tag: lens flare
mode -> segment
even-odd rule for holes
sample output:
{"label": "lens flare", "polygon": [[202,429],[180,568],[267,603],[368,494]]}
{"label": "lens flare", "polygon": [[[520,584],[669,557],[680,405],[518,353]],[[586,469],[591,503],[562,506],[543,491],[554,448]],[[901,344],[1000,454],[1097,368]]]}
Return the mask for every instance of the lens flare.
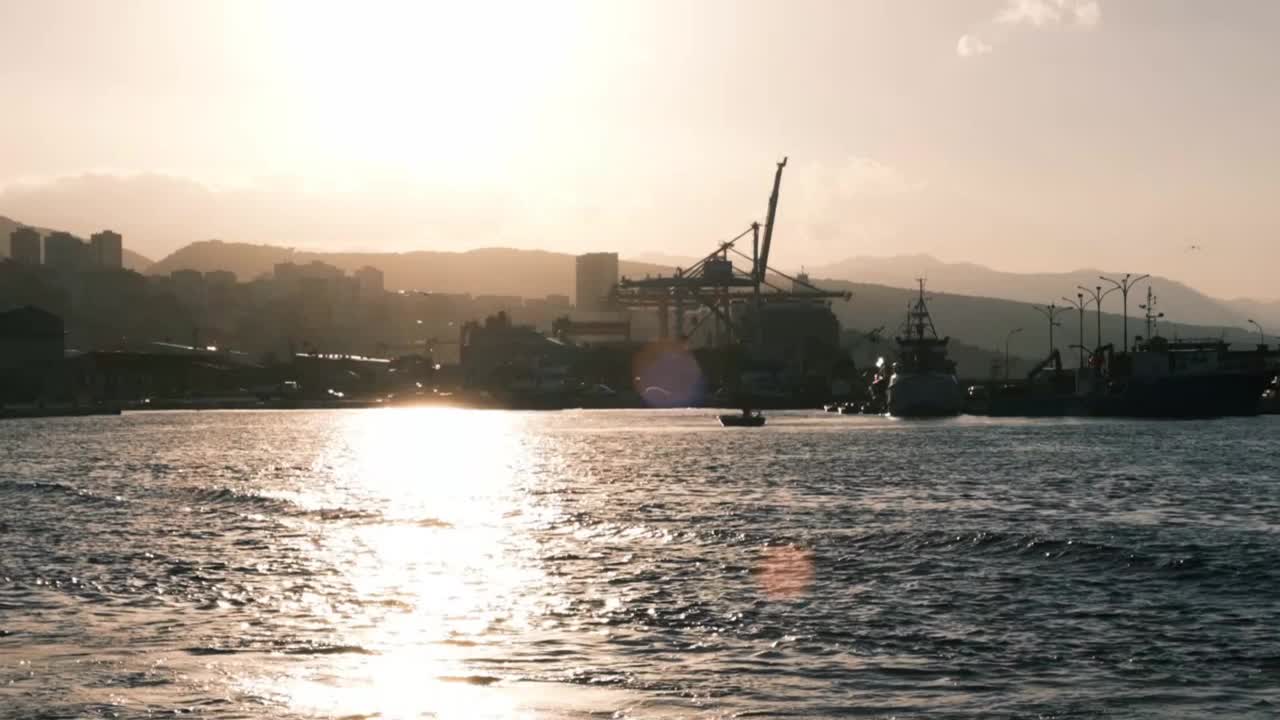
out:
{"label": "lens flare", "polygon": [[763,550],[758,569],[758,582],[765,595],[773,600],[790,600],[802,597],[813,582],[814,571],[811,551],[794,545],[768,547]]}
{"label": "lens flare", "polygon": [[633,371],[635,388],[645,402],[652,407],[686,407],[699,405],[705,394],[705,381],[696,359],[690,351],[682,344],[671,342],[658,342],[647,345],[633,359]]}

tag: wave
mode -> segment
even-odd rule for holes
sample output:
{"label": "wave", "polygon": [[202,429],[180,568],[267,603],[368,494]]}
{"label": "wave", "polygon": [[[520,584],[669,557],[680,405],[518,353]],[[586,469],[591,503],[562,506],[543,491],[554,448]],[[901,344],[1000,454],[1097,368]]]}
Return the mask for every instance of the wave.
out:
{"label": "wave", "polygon": [[185,504],[207,507],[241,509],[245,511],[280,517],[306,518],[327,522],[359,524],[409,524],[420,527],[433,528],[452,528],[452,524],[442,519],[430,517],[416,518],[389,517],[380,511],[345,507],[305,507],[290,499],[250,492],[243,492],[228,488],[205,488],[189,493],[189,497],[183,498]]}
{"label": "wave", "polygon": [[493,676],[473,675],[467,676],[438,676],[436,679],[443,682],[462,683],[480,686],[488,686],[499,682],[503,679]]}
{"label": "wave", "polygon": [[54,481],[21,481],[8,480],[0,482],[0,495],[18,495],[57,496],[66,497],[82,503],[101,505],[118,505],[126,502],[124,498],[99,494],[80,488]]}
{"label": "wave", "polygon": [[274,646],[257,646],[249,645],[241,647],[213,646],[196,646],[183,648],[183,651],[191,655],[202,656],[265,653],[277,653],[287,655],[334,655],[345,654],[368,655],[377,655],[377,652],[358,645],[333,645],[321,643],[305,643],[300,645]]}

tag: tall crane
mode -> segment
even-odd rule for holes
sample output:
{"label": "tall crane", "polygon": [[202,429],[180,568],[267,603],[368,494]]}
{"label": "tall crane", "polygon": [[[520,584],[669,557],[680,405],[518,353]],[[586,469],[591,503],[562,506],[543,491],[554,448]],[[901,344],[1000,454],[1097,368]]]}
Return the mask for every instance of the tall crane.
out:
{"label": "tall crane", "polygon": [[775,223],[782,175],[787,162],[786,156],[777,165],[772,191],[769,199],[763,239],[754,269],[754,274],[758,282],[763,282],[768,268],[768,262]]}
{"label": "tall crane", "polygon": [[[684,324],[686,308],[704,308],[709,311],[701,320],[714,320],[715,336],[724,342],[747,340],[742,329],[732,318],[731,305],[750,301],[754,304],[756,333],[752,340],[758,347],[762,341],[760,334],[761,307],[764,303],[798,300],[839,299],[848,300],[852,293],[825,291],[809,283],[806,278],[796,278],[769,267],[768,262],[776,219],[782,174],[787,162],[785,158],[777,164],[762,236],[760,223],[754,222],[744,231],[727,241],[721,242],[715,250],[688,268],[677,268],[675,275],[632,279],[623,276],[613,292],[619,305],[635,308],[653,307],[658,309],[660,337],[670,337],[669,313],[674,308],[675,334],[678,339],[685,339]],[[750,262],[750,272],[740,271],[732,265],[730,252]],[[752,238],[752,252],[750,257],[734,246],[749,234]],[[770,274],[792,282],[793,290],[785,290],[769,281]]]}

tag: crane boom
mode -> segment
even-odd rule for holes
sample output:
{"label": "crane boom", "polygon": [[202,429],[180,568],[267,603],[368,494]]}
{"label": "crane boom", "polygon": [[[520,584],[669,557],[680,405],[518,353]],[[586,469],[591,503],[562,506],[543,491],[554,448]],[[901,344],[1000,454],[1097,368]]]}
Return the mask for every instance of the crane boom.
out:
{"label": "crane boom", "polygon": [[784,157],[782,161],[778,163],[772,190],[769,201],[764,233],[756,269],[756,281],[763,281],[766,275],[773,231],[775,222],[782,174],[788,159]]}

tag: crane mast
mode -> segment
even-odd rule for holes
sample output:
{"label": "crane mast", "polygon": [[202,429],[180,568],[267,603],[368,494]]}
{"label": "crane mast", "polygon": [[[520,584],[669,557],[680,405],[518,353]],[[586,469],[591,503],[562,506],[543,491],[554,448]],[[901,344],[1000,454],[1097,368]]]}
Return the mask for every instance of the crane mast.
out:
{"label": "crane mast", "polygon": [[755,269],[755,279],[759,282],[764,281],[767,270],[773,230],[775,223],[782,174],[788,159],[784,157],[782,161],[778,163],[772,190],[769,200],[766,221],[764,229],[764,235]]}

